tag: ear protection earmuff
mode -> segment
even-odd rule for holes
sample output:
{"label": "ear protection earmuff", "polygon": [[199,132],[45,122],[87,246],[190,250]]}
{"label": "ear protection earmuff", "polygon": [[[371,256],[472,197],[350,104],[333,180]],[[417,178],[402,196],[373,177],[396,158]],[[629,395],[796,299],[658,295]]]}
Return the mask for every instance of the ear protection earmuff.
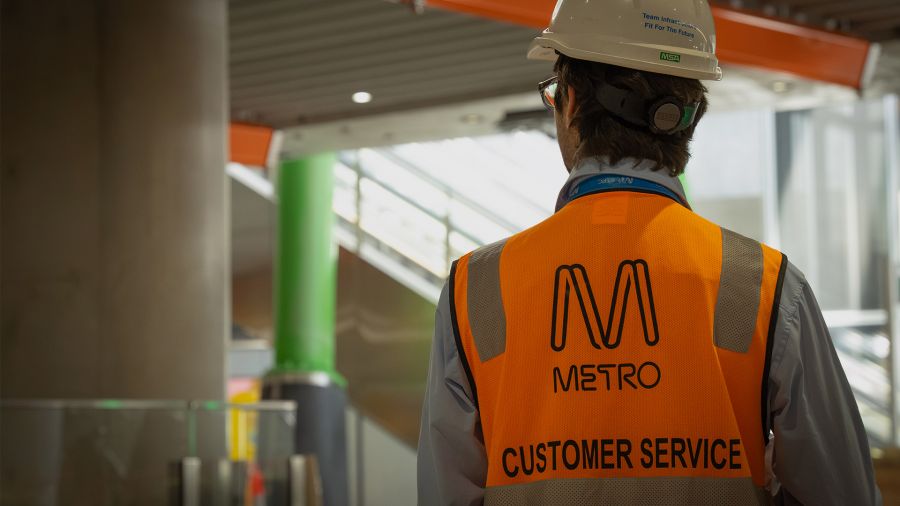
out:
{"label": "ear protection earmuff", "polygon": [[602,106],[612,115],[634,126],[649,128],[654,134],[669,135],[685,130],[693,125],[700,103],[683,104],[679,99],[669,96],[660,98],[650,102],[637,97],[632,91],[605,84],[599,89],[597,98]]}

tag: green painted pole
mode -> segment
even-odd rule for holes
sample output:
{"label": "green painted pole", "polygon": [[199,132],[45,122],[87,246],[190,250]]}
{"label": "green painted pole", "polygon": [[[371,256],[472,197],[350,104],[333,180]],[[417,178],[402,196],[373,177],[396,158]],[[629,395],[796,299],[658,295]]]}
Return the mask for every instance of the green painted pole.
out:
{"label": "green painted pole", "polygon": [[280,167],[277,180],[278,212],[278,235],[275,268],[275,342],[276,366],[272,374],[291,373],[327,373],[337,384],[345,384],[335,369],[335,320],[337,252],[332,236],[333,214],[332,208],[333,186],[333,169],[337,155],[329,153],[283,162]]}
{"label": "green painted pole", "polygon": [[688,181],[686,176],[683,172],[682,174],[677,177],[680,181],[683,187],[685,195],[685,197],[690,203],[690,189]]}

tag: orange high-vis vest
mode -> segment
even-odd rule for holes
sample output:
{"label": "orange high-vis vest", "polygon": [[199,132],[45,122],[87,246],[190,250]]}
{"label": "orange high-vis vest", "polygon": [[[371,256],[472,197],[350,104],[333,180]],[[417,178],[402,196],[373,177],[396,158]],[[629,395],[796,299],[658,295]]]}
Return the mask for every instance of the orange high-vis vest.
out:
{"label": "orange high-vis vest", "polygon": [[786,260],[782,253],[713,224],[663,195],[615,191],[578,198],[538,226],[460,258],[451,270],[450,293],[456,342],[479,409],[487,460],[485,504],[708,504],[765,504],[765,447],[769,432],[766,416],[766,386],[768,354]]}

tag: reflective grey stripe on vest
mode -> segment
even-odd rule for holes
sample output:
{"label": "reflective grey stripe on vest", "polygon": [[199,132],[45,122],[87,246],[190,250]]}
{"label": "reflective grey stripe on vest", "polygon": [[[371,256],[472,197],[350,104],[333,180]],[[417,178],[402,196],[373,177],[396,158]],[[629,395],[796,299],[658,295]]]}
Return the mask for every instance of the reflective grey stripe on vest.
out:
{"label": "reflective grey stripe on vest", "polygon": [[760,300],[760,294],[763,271],[763,255],[760,243],[723,228],[722,233],[722,267],[715,314],[714,331],[716,346],[735,352],[746,353],[749,349],[755,329]]}
{"label": "reflective grey stripe on vest", "polygon": [[480,360],[484,362],[504,353],[506,344],[506,319],[500,290],[500,257],[507,240],[503,240],[473,251],[468,263],[467,304],[469,324]]}
{"label": "reflective grey stripe on vest", "polygon": [[570,505],[607,504],[650,505],[763,505],[770,504],[767,493],[762,489],[755,486],[750,478],[653,477],[647,478],[553,479],[524,484],[489,487],[485,490],[484,506]]}

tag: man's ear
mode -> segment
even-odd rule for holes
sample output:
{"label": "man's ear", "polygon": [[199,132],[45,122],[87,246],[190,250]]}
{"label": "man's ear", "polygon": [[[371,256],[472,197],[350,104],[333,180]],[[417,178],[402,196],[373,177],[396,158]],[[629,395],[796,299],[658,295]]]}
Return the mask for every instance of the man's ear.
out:
{"label": "man's ear", "polygon": [[573,87],[571,86],[566,86],[567,95],[567,99],[564,106],[565,108],[565,116],[564,114],[565,122],[567,127],[571,127],[575,112],[577,108],[576,99]]}

